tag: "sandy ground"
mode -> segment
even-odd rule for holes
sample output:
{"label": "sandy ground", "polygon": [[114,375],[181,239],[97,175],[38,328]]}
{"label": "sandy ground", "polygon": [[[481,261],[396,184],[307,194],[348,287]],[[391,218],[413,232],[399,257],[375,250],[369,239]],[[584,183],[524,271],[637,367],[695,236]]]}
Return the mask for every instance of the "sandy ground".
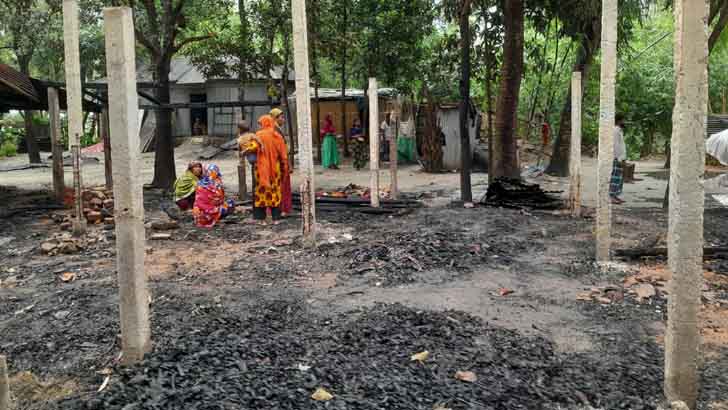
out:
{"label": "sandy ground", "polygon": [[[668,173],[663,167],[663,159],[637,162],[636,175],[638,181],[624,186],[624,197],[630,207],[647,208],[660,206],[667,185]],[[459,174],[455,172],[432,174],[422,172],[420,165],[401,165],[398,175],[398,182],[401,192],[412,192],[436,191],[454,199],[459,197]],[[367,168],[356,172],[348,159],[339,170],[325,170],[317,165],[315,183],[318,189],[333,189],[345,186],[351,183],[368,186],[370,175]],[[52,181],[51,168],[37,168],[33,169],[5,172],[0,171],[0,185],[22,187],[28,189],[38,189],[51,187]],[[595,158],[584,157],[582,182],[583,202],[585,206],[592,207],[596,206],[596,170],[597,162]],[[217,163],[222,170],[228,193],[238,193],[237,164],[237,152],[226,152],[207,162]],[[103,185],[105,181],[103,154],[89,154],[82,168],[84,185],[92,186]],[[197,158],[203,147],[197,143],[189,141],[176,148],[175,153],[178,176],[184,171],[187,163]],[[724,169],[716,169],[709,173],[706,182],[706,194],[728,194],[728,187],[719,186],[717,175],[728,171]],[[472,176],[473,194],[475,201],[483,196],[487,188],[487,174],[475,172]],[[151,183],[153,176],[154,153],[144,153],[142,157],[142,166],[141,175],[143,183]],[[532,179],[544,186],[544,189],[566,190],[567,179],[543,176]],[[0,169],[27,164],[27,155],[21,155],[15,157],[0,159]],[[380,173],[380,181],[382,188],[389,185],[390,173],[386,162]],[[301,180],[300,172],[295,169],[292,181],[295,191]],[[72,184],[72,175],[70,167],[66,167],[66,185]],[[43,154],[43,158],[47,158],[49,154]]]}

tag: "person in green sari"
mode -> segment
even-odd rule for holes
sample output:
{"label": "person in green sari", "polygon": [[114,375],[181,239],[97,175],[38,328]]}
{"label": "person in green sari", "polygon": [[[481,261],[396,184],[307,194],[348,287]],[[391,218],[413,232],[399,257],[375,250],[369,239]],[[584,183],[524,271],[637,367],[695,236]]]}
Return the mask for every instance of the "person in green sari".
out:
{"label": "person in green sari", "polygon": [[174,187],[175,195],[174,199],[178,207],[183,211],[190,209],[194,206],[196,189],[199,179],[203,174],[203,168],[201,163],[197,161],[190,162],[186,171],[182,176],[175,181]]}
{"label": "person in green sari", "polygon": [[335,169],[339,169],[338,165],[340,162],[337,141],[335,135],[336,131],[333,124],[332,114],[328,113],[325,118],[324,124],[321,130],[321,135],[323,136],[322,155],[322,164],[323,168]]}

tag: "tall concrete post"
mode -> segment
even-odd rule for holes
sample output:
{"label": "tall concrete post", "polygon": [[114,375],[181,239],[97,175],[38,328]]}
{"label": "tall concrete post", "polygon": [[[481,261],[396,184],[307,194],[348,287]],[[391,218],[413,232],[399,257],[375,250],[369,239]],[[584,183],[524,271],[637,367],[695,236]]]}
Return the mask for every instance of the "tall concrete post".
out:
{"label": "tall concrete post", "polygon": [[313,149],[311,118],[308,40],[308,30],[305,0],[292,0],[292,19],[293,29],[294,63],[296,80],[297,112],[297,133],[300,151],[299,160],[300,168],[304,179],[303,184],[307,187],[300,195],[308,195],[308,201],[302,201],[303,227],[304,240],[310,245],[315,246],[315,195]]}
{"label": "tall concrete post", "polygon": [[617,55],[618,0],[602,0],[602,27],[601,44],[602,52],[600,90],[600,112],[597,180],[598,188],[596,224],[596,262],[608,262],[610,258],[611,236],[611,202],[609,196],[609,188],[612,171],[614,154],[615,102],[615,87]]}
{"label": "tall concrete post", "polygon": [[141,360],[151,348],[147,280],[144,268],[145,246],[144,212],[141,175],[140,142],[138,131],[138,106],[136,82],[135,41],[132,11],[129,7],[104,8],[104,18],[109,102],[110,128],[113,143],[112,156],[113,165],[117,255],[117,268],[119,284],[123,358],[125,364],[131,364]]}
{"label": "tall concrete post", "polygon": [[0,410],[10,410],[10,399],[9,382],[6,356],[0,355]]}
{"label": "tall concrete post", "polygon": [[704,140],[707,125],[708,103],[708,74],[707,70],[708,50],[707,20],[708,8],[706,0],[678,0],[674,2],[675,24],[675,55],[676,96],[673,117],[673,133],[671,143],[671,163],[668,244],[668,255],[669,267],[672,273],[668,305],[668,320],[665,343],[665,394],[669,402],[682,401],[691,409],[695,409],[698,397],[699,375],[698,369],[700,338],[698,319],[701,303],[701,292],[703,280],[703,235],[705,147]]}
{"label": "tall concrete post", "polygon": [[85,232],[85,221],[82,211],[82,184],[81,161],[81,144],[80,139],[83,134],[82,89],[80,74],[79,39],[79,17],[77,0],[63,0],[64,55],[65,59],[64,68],[65,68],[68,124],[69,147],[73,160],[73,176],[75,196],[75,212],[76,216],[73,226],[73,233],[78,236]]}
{"label": "tall concrete post", "polygon": [[370,139],[369,143],[370,147],[370,191],[371,207],[380,207],[379,188],[379,126],[378,87],[376,78],[369,78],[369,88],[368,92],[369,100],[369,119]]}
{"label": "tall concrete post", "polygon": [[111,149],[111,144],[109,126],[109,115],[108,108],[104,108],[101,114],[99,127],[101,134],[104,147],[105,182],[105,186],[107,190],[113,190],[113,171]]}
{"label": "tall concrete post", "polygon": [[60,108],[58,92],[56,88],[48,87],[49,125],[51,140],[52,155],[53,185],[56,198],[59,203],[64,202],[65,185],[63,163],[63,147],[61,141],[61,131]]}
{"label": "tall concrete post", "polygon": [[573,217],[581,217],[581,165],[582,161],[581,154],[582,126],[582,72],[575,72],[572,74],[571,91],[572,100],[571,103],[571,136],[570,159],[569,165],[570,169],[570,182],[569,201],[571,213]]}

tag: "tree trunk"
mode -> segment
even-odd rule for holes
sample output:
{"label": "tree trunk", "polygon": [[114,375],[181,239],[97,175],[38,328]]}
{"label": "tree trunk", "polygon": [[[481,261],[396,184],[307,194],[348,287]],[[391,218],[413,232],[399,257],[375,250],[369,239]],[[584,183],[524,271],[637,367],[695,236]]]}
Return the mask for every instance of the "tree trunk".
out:
{"label": "tree trunk", "polygon": [[[423,95],[426,99],[426,103],[424,111],[424,121],[425,125],[423,147],[422,145],[423,155],[423,165],[426,172],[434,173],[442,171],[443,165],[443,155],[441,138],[441,130],[437,122],[437,116],[436,107],[431,94],[427,86],[423,85]],[[378,129],[372,129],[370,138],[377,138]]]}
{"label": "tree trunk", "polygon": [[[461,167],[460,174],[461,200],[467,203],[472,201],[471,172],[472,153],[471,153],[469,129],[470,93],[470,25],[469,21],[470,13],[470,0],[463,0],[462,8],[460,12],[461,56],[460,104],[459,111],[459,122],[461,142]],[[397,155],[396,150],[392,155]]]}
{"label": "tree trunk", "polygon": [[[169,189],[173,186],[176,176],[174,154],[174,141],[172,133],[172,114],[171,110],[166,109],[156,110],[157,122],[155,153],[154,176],[152,183],[153,186],[158,188]],[[169,77],[171,62],[171,56],[167,56],[156,62],[157,84],[157,98],[161,104],[169,104],[170,98]]]}
{"label": "tree trunk", "polygon": [[[39,148],[32,129],[32,119],[34,112],[32,111],[24,111],[24,118],[25,138],[26,148],[29,158],[29,162],[33,164],[41,163]],[[24,58],[18,57],[19,65],[22,73],[30,77],[30,58]]]}
{"label": "tree trunk", "polygon": [[319,86],[317,68],[316,60],[314,59],[313,63],[314,71],[314,112],[315,112],[314,129],[313,131],[318,142],[317,154],[319,163],[322,161],[322,146],[323,140],[320,131],[320,109],[319,90]]}
{"label": "tree trunk", "polygon": [[347,132],[346,111],[346,103],[345,99],[346,93],[346,71],[347,55],[346,51],[348,46],[346,43],[348,24],[348,4],[347,0],[343,0],[343,19],[341,40],[344,43],[341,48],[342,57],[341,66],[341,95],[342,99],[341,104],[342,132],[344,138],[343,142],[344,154],[345,158],[350,156],[349,147],[349,140]]}
{"label": "tree trunk", "polygon": [[284,37],[284,42],[286,49],[284,53],[284,57],[281,82],[281,105],[285,114],[286,124],[286,131],[288,135],[288,157],[290,170],[295,167],[295,153],[293,139],[293,133],[291,120],[290,109],[288,102],[288,82],[289,70],[290,50],[287,45],[290,43],[290,36],[286,35]]}
{"label": "tree trunk", "polygon": [[33,164],[41,163],[39,148],[35,137],[33,133],[32,126],[32,118],[35,111],[24,111],[24,117],[25,139],[26,147],[28,154],[29,158],[29,162]]}
{"label": "tree trunk", "polygon": [[[490,184],[493,180],[493,167],[494,147],[493,143],[494,139],[493,125],[494,127],[493,118],[493,95],[492,91],[493,75],[493,62],[491,57],[486,63],[486,84],[487,116],[488,132],[487,130],[488,146],[488,162],[487,166],[488,176],[488,181]],[[491,45],[487,37],[485,39],[488,56],[492,56],[491,49]]]}
{"label": "tree trunk", "polygon": [[504,0],[504,16],[505,34],[503,48],[503,59],[501,71],[501,83],[497,103],[498,110],[496,114],[496,137],[494,141],[493,170],[494,177],[503,177],[520,178],[520,173],[517,154],[517,113],[520,87],[523,70],[524,24],[524,13],[523,0]]}
{"label": "tree trunk", "polygon": [[649,157],[652,153],[655,139],[655,131],[651,129],[647,131],[646,139],[640,148],[640,157],[645,158]]}
{"label": "tree trunk", "polygon": [[[550,175],[564,177],[569,176],[569,163],[571,140],[571,90],[568,92],[561,112],[559,130],[554,142],[553,151],[550,163],[545,172]],[[582,73],[582,97],[584,94],[585,86],[588,80],[589,73],[600,39],[600,35],[596,33],[596,38],[592,39],[584,37],[581,45],[577,54],[576,60],[573,71]]]}

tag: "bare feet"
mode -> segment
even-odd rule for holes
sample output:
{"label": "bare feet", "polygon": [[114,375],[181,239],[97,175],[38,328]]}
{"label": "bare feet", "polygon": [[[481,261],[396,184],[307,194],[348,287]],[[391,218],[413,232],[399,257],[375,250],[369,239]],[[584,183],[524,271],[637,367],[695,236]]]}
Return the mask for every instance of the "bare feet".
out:
{"label": "bare feet", "polygon": [[613,204],[620,205],[624,203],[625,201],[617,197],[611,197],[611,203]]}

